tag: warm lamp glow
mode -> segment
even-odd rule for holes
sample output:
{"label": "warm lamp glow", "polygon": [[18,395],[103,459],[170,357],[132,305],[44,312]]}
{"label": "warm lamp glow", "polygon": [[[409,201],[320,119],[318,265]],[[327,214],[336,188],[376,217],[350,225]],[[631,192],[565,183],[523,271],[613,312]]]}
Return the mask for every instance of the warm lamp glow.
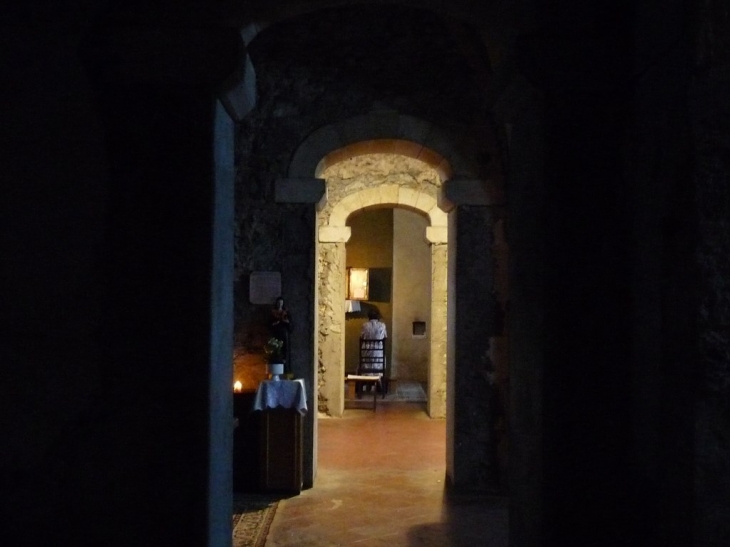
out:
{"label": "warm lamp glow", "polygon": [[348,268],[347,285],[347,300],[368,300],[369,276],[369,270],[366,268]]}
{"label": "warm lamp glow", "polygon": [[242,384],[240,381],[236,381],[233,385],[233,388],[234,392],[242,392]]}

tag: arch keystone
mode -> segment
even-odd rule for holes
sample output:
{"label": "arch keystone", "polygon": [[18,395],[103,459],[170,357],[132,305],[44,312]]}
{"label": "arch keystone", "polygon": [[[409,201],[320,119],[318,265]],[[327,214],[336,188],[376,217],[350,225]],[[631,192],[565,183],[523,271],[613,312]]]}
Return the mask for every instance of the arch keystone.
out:
{"label": "arch keystone", "polygon": [[363,206],[377,204],[381,204],[380,197],[380,193],[378,187],[371,187],[363,190],[359,193],[361,197],[361,205]]}
{"label": "arch keystone", "polygon": [[419,196],[419,192],[410,188],[400,187],[398,194],[398,204],[401,205],[410,207],[417,208],[418,200]]}
{"label": "arch keystone", "polygon": [[398,204],[399,185],[390,185],[382,185],[377,187],[378,196],[377,203],[380,204]]}

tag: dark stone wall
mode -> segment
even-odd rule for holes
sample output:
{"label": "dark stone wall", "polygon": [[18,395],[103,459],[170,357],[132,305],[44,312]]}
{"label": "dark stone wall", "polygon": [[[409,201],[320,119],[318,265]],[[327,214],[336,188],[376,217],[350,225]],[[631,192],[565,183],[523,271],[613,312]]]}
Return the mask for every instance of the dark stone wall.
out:
{"label": "dark stone wall", "polygon": [[[512,538],[518,545],[587,542],[593,545],[659,545],[718,544],[723,541],[718,517],[711,517],[715,528],[694,527],[708,515],[725,515],[722,462],[727,457],[716,443],[699,469],[695,467],[696,425],[710,423],[696,414],[697,386],[687,372],[703,368],[698,350],[700,279],[696,264],[697,251],[705,248],[720,252],[716,241],[702,244],[702,227],[709,225],[699,217],[693,181],[689,107],[691,34],[684,4],[644,3],[638,7],[618,6],[610,14],[595,8],[552,20],[554,28],[518,40],[518,62],[543,104],[531,122],[545,134],[542,146],[533,146],[534,192],[545,191],[544,199],[510,192],[510,244],[514,263],[511,287],[520,309],[511,308],[512,334],[544,349],[531,378],[524,361],[531,358],[518,339],[513,345],[513,400],[512,463],[520,476],[511,477],[520,503],[513,499]],[[541,508],[527,497],[525,464],[543,475]],[[525,190],[525,167],[511,162],[509,187]],[[532,316],[526,294],[535,299],[535,321],[541,333],[530,337],[521,326]],[[525,533],[526,510],[544,520],[532,537]],[[542,403],[539,425],[530,422],[521,409]],[[710,97],[724,96],[720,79],[709,79]],[[713,484],[697,498],[693,485],[699,476]],[[716,191],[712,182],[714,226],[722,225]],[[529,246],[530,224],[535,235],[542,229],[542,248]],[[526,158],[525,151],[513,147],[530,145],[523,140],[514,142],[510,157]],[[716,116],[719,109],[705,94],[699,102]],[[712,302],[722,302],[722,284],[713,283]],[[706,178],[719,182],[716,159]],[[712,123],[712,139],[724,134],[721,124]],[[530,455],[529,446],[540,447],[540,461]],[[513,115],[519,124],[530,108]],[[545,165],[535,164],[544,146]],[[540,431],[538,439],[525,434]],[[716,281],[721,266],[711,275]]]}
{"label": "dark stone wall", "polygon": [[282,132],[296,118],[314,128],[357,114],[367,113],[375,106],[421,117],[436,123],[474,122],[483,111],[484,88],[474,69],[485,68],[471,66],[464,53],[475,49],[486,66],[486,53],[474,33],[463,38],[466,46],[456,41],[450,23],[429,11],[384,4],[325,9],[280,23],[260,33],[251,44],[250,53],[256,69],[262,106],[278,119]]}
{"label": "dark stone wall", "polygon": [[728,140],[730,129],[730,21],[726,7],[722,2],[707,0],[697,4],[697,38],[693,62],[694,74],[691,97],[692,131],[695,159],[692,178],[696,186],[695,204],[699,219],[697,230],[698,247],[696,253],[699,269],[698,349],[700,358],[695,369],[697,386],[696,417],[694,431],[694,483],[697,498],[695,510],[696,544],[713,547],[728,544],[730,540],[730,446],[728,435],[730,427],[730,303],[730,151]]}
{"label": "dark stone wall", "polygon": [[[508,99],[519,104],[529,92],[541,102],[537,111],[510,104],[512,134],[521,137],[511,143],[508,188],[510,208],[511,298],[512,371],[513,414],[511,436],[512,493],[511,538],[515,545],[561,545],[567,542],[597,545],[720,545],[728,542],[727,415],[727,237],[727,152],[728,18],[713,1],[690,5],[684,2],[620,4],[607,11],[597,8],[573,10],[563,1],[564,10],[546,14],[545,29],[517,39],[516,61],[528,83]],[[540,146],[523,138],[529,125],[544,133]],[[535,504],[530,478],[540,477],[541,503]],[[544,198],[524,193],[530,177]],[[523,414],[530,405],[543,405],[537,414]],[[514,158],[526,159],[533,169],[514,164]],[[528,323],[540,329],[532,336],[524,330]],[[537,163],[544,149],[544,166]]]}
{"label": "dark stone wall", "polygon": [[543,239],[545,218],[543,169],[545,146],[542,113],[545,101],[541,91],[524,79],[514,83],[501,102],[499,111],[500,119],[510,131],[507,162],[508,180],[508,216],[505,230],[509,248],[509,299],[507,305],[507,329],[509,337],[509,393],[508,432],[509,450],[508,477],[510,512],[510,543],[516,546],[541,545],[543,512],[542,489],[543,460],[542,455],[542,404],[545,333],[545,294],[543,281],[545,254]]}
{"label": "dark stone wall", "polygon": [[694,386],[686,376],[688,364],[697,362],[697,271],[695,264],[697,221],[691,171],[691,150],[688,104],[690,33],[682,2],[665,3],[660,6],[646,2],[637,13],[634,29],[634,89],[626,157],[627,177],[630,182],[628,197],[631,219],[632,302],[631,317],[632,350],[631,373],[631,426],[630,495],[635,507],[632,516],[634,537],[648,545],[691,544],[694,508],[692,448],[695,413]]}
{"label": "dark stone wall", "polygon": [[[5,196],[2,203],[3,304],[0,308],[3,338],[0,348],[3,373],[0,383],[0,433],[4,439],[0,457],[0,518],[7,538],[19,538],[19,545],[37,545],[52,530],[65,541],[77,532],[74,525],[63,524],[71,517],[83,518],[74,511],[93,478],[79,480],[76,489],[71,488],[91,457],[98,456],[104,449],[91,450],[93,434],[103,429],[103,395],[107,373],[101,360],[103,350],[98,327],[104,312],[103,297],[107,287],[101,267],[108,189],[107,168],[101,124],[93,106],[93,94],[76,49],[80,36],[57,32],[37,21],[32,27],[11,16],[2,22],[4,60],[6,84],[0,87],[0,115],[5,120],[2,129],[3,168],[2,179]],[[39,522],[33,516],[39,510],[49,517]],[[44,85],[47,79],[57,82],[52,86]],[[89,13],[78,6],[80,15]]]}
{"label": "dark stone wall", "polygon": [[724,432],[728,430],[728,294],[728,210],[727,109],[730,26],[724,10],[715,2],[693,2],[689,17],[686,2],[646,3],[637,15],[635,49],[636,90],[634,96],[634,118],[627,163],[634,179],[631,194],[633,225],[633,404],[633,483],[636,512],[635,536],[650,545],[723,545],[730,541],[730,482],[727,472],[730,457]]}
{"label": "dark stone wall", "polygon": [[583,544],[613,546],[622,544],[631,507],[626,469],[629,450],[630,409],[626,403],[629,398],[629,331],[626,318],[630,311],[628,246],[630,241],[626,205],[627,182],[622,172],[623,138],[629,112],[629,88],[631,60],[629,12],[619,4],[608,9],[590,8],[563,20],[562,14],[547,13],[543,28],[519,41],[519,56],[524,72],[543,93],[544,185],[541,240],[544,250],[543,263],[533,265],[542,270],[544,304],[542,387],[542,541],[544,545]]}
{"label": "dark stone wall", "polygon": [[[230,285],[232,233],[225,206],[214,208],[214,194],[232,189],[232,159],[214,154],[215,135],[232,137],[232,122],[220,124],[213,86],[232,71],[241,47],[236,31],[218,30],[206,43],[222,45],[204,71],[193,70],[201,52],[177,49],[174,56],[158,55],[136,66],[135,60],[155,43],[122,25],[93,34],[95,14],[84,2],[47,5],[32,1],[24,14],[2,20],[9,88],[2,85],[4,182],[11,190],[3,201],[3,256],[7,257],[6,286],[12,288],[3,304],[2,456],[0,460],[1,521],[6,544],[147,545],[159,544],[199,545],[230,540],[231,408],[230,379]],[[150,32],[166,44],[180,35]]]}

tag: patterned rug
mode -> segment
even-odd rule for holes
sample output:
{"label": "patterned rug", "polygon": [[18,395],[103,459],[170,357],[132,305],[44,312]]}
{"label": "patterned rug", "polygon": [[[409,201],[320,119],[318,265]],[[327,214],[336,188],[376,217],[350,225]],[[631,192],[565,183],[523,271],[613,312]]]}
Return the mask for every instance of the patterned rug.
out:
{"label": "patterned rug", "polygon": [[233,547],[263,547],[280,498],[263,495],[234,493],[233,510]]}

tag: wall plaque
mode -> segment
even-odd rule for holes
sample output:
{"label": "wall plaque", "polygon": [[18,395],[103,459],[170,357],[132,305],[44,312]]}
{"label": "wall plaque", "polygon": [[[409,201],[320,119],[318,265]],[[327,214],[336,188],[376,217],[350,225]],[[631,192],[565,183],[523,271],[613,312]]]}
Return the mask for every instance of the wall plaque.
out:
{"label": "wall plaque", "polygon": [[253,304],[272,304],[277,297],[281,295],[281,272],[275,272],[259,271],[250,273],[249,286],[249,301]]}

